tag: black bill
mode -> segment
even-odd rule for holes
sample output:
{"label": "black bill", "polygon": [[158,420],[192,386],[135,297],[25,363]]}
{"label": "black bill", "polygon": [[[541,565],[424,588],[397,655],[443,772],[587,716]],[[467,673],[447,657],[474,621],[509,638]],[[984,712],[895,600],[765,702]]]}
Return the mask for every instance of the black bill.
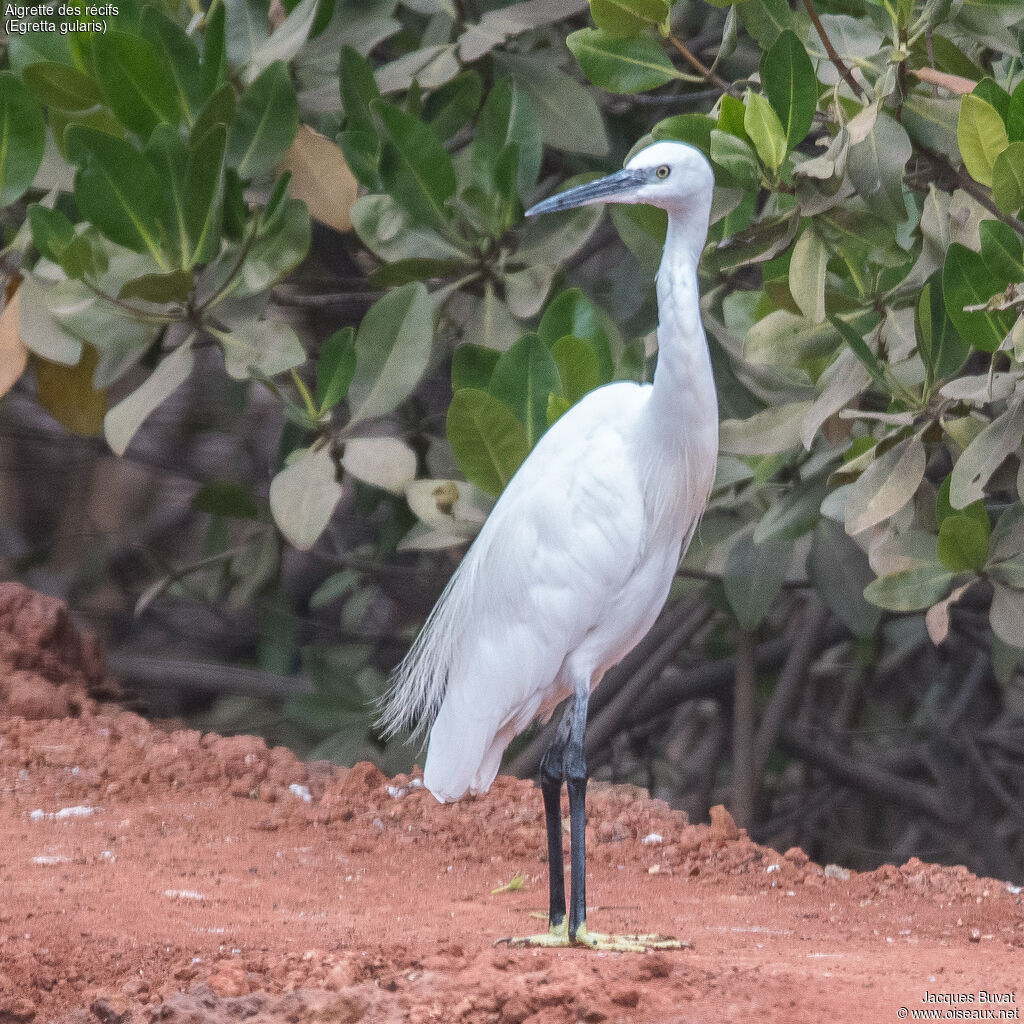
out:
{"label": "black bill", "polygon": [[647,170],[627,168],[592,182],[581,185],[555,195],[535,205],[525,212],[525,216],[534,216],[545,213],[560,211],[610,199],[615,196],[630,192],[645,183],[649,179]]}

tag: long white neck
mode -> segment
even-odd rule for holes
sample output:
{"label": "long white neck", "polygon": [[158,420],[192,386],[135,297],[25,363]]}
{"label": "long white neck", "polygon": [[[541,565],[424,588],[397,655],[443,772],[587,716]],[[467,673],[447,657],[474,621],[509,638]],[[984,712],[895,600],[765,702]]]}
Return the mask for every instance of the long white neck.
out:
{"label": "long white neck", "polygon": [[659,314],[657,366],[648,408],[653,434],[673,450],[683,446],[714,452],[717,448],[718,409],[716,393],[707,343],[701,320],[697,268],[706,237],[710,202],[695,201],[686,211],[670,211],[665,246],[657,278],[657,293]]}

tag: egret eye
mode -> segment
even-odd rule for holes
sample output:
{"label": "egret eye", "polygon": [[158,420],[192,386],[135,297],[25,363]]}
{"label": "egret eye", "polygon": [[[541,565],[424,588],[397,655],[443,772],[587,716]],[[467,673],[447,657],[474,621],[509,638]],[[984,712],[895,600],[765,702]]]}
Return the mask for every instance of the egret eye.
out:
{"label": "egret eye", "polygon": [[665,179],[671,174],[671,168],[667,165],[662,165],[657,168],[655,173],[658,179]]}

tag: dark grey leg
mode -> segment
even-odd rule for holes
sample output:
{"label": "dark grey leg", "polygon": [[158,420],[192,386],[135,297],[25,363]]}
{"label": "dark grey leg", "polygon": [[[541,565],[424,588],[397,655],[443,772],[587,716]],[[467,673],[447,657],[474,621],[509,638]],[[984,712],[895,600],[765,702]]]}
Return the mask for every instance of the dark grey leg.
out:
{"label": "dark grey leg", "polygon": [[558,927],[564,922],[566,910],[560,797],[564,771],[564,760],[572,713],[572,705],[565,710],[554,740],[542,759],[540,770],[540,783],[544,801],[548,849],[550,898],[549,903],[549,923],[552,928]]}
{"label": "dark grey leg", "polygon": [[577,683],[572,710],[572,716],[565,756],[565,770],[570,810],[571,865],[571,883],[569,929],[570,940],[575,940],[578,930],[586,918],[586,853],[585,846],[587,769],[585,759],[584,743],[590,684],[589,678]]}

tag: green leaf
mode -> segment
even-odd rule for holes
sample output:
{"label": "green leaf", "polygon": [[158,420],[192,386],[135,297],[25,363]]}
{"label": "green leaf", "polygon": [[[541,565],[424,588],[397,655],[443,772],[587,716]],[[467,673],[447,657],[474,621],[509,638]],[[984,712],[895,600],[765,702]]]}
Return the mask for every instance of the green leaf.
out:
{"label": "green leaf", "polygon": [[602,378],[598,355],[591,343],[571,335],[565,335],[553,344],[551,354],[557,367],[561,383],[561,392],[571,406],[587,394],[606,381]]}
{"label": "green leaf", "polygon": [[249,61],[253,53],[265,40],[269,32],[269,10],[270,0],[224,0],[216,6],[224,8],[226,13],[225,38],[227,58],[232,70],[244,67]]}
{"label": "green leaf", "polygon": [[8,72],[0,72],[0,208],[13,203],[30,187],[42,162],[46,135],[43,115],[37,103],[25,85]]}
{"label": "green leaf", "polygon": [[714,128],[710,134],[710,155],[713,161],[728,172],[740,188],[755,189],[759,186],[760,169],[755,151],[747,142],[733,135]]}
{"label": "green leaf", "polygon": [[822,476],[815,480],[804,481],[802,486],[796,488],[769,507],[756,525],[753,535],[754,542],[759,545],[769,541],[795,540],[811,531],[821,518],[821,504],[827,493],[826,478]]}
{"label": "green leaf", "polygon": [[206,19],[206,27],[201,68],[201,79],[202,93],[207,96],[211,96],[221,87],[226,84],[228,70],[226,46],[226,6],[222,3],[216,5]]}
{"label": "green leaf", "polygon": [[350,212],[354,228],[361,241],[382,261],[390,263],[412,258],[426,258],[442,260],[464,258],[466,254],[440,237],[434,230],[414,223],[413,218],[387,194],[361,196],[352,206]]}
{"label": "green leaf", "polygon": [[[531,319],[539,312],[550,289],[557,268],[549,264],[529,264],[522,269],[508,272],[504,276],[505,300],[511,312],[517,317],[523,319]],[[516,254],[523,257],[522,248]]]}
{"label": "green leaf", "polygon": [[753,142],[761,161],[773,174],[778,171],[786,157],[787,149],[787,141],[781,122],[768,100],[761,95],[748,90],[745,100],[746,108],[744,119],[744,127]]}
{"label": "green leaf", "polygon": [[1000,211],[1008,215],[1014,214],[1024,206],[1024,141],[1014,141],[996,159],[993,166],[993,176],[992,185],[993,197]]}
{"label": "green leaf", "polygon": [[199,54],[195,44],[182,27],[174,21],[155,3],[150,3],[144,8],[140,17],[140,31],[161,53],[162,63],[175,91],[180,112],[190,121],[192,112],[201,109],[205,96],[203,85]]}
{"label": "green leaf", "polygon": [[772,455],[786,451],[799,445],[801,423],[813,404],[809,401],[800,401],[766,409],[744,419],[725,419],[720,422],[720,447],[722,452],[738,455]]}
{"label": "green leaf", "polygon": [[979,81],[973,90],[971,94],[990,104],[998,113],[1001,119],[1006,123],[1011,96],[989,76]]}
{"label": "green leaf", "polygon": [[251,378],[269,378],[303,364],[306,358],[305,350],[291,326],[279,320],[252,320],[239,323],[231,333],[214,331],[224,350],[225,368],[229,375],[237,380],[245,380]]}
{"label": "green leaf", "polygon": [[981,571],[988,557],[988,547],[989,527],[987,519],[983,523],[975,517],[956,513],[944,519],[939,529],[937,551],[940,562],[949,570],[954,573],[966,571]]}
{"label": "green leaf", "polygon": [[938,490],[936,498],[936,522],[939,527],[948,518],[955,515],[965,515],[976,520],[983,525],[987,538],[990,532],[990,524],[988,514],[984,502],[979,500],[972,503],[959,510],[954,509],[950,501],[950,495],[952,483],[952,477],[950,473],[943,481]]}
{"label": "green leaf", "polygon": [[516,145],[515,177],[516,189],[520,197],[525,197],[536,184],[542,158],[542,144],[540,123],[529,97],[515,86],[511,78],[505,78],[492,88],[478,117],[472,153],[472,163],[475,180],[488,191],[495,190],[499,158],[510,143]]}
{"label": "green leaf", "polygon": [[456,180],[452,160],[440,140],[429,125],[381,100],[376,100],[371,106],[379,124],[383,146],[380,163],[380,174],[387,191],[400,206],[408,212],[415,222],[444,230],[451,218],[445,204],[456,192]]}
{"label": "green leaf", "polygon": [[1008,311],[1001,312],[987,311],[965,312],[963,307],[987,302],[992,296],[1005,288],[1008,281],[993,280],[992,274],[981,254],[976,253],[959,243],[954,243],[948,248],[942,274],[942,287],[947,313],[963,339],[975,348],[991,352],[996,350],[1013,326],[1015,315]]}
{"label": "green leaf", "polygon": [[713,119],[703,114],[690,113],[670,116],[656,123],[652,129],[652,135],[656,140],[669,139],[688,143],[696,147],[707,157],[711,156],[712,133],[716,124]]}
{"label": "green leaf", "polygon": [[611,381],[614,371],[608,320],[604,313],[578,288],[564,290],[548,304],[537,330],[539,338],[550,348],[568,334],[588,342],[593,348],[598,360],[601,381]]}
{"label": "green leaf", "polygon": [[365,315],[359,328],[355,344],[356,368],[348,393],[351,412],[350,422],[385,415],[395,408],[411,394],[426,368],[429,359],[433,334],[433,312],[430,298],[423,284],[416,282],[394,289],[377,301]]}
{"label": "green leaf", "polygon": [[548,395],[547,418],[547,423],[549,427],[571,408],[571,403],[563,396],[552,393]]}
{"label": "green leaf", "polygon": [[969,353],[969,347],[960,336],[947,312],[943,295],[941,270],[936,270],[929,278],[922,289],[915,311],[915,332],[919,353],[926,368],[926,378],[928,386],[952,376],[963,364]]}
{"label": "green leaf", "polygon": [[657,272],[662,258],[667,229],[667,211],[644,204],[633,205],[611,204],[609,211],[611,219],[621,239],[643,268],[652,276]]}
{"label": "green leaf", "polygon": [[328,577],[314,592],[310,597],[309,602],[310,607],[316,609],[323,607],[353,590],[360,584],[360,573],[352,569],[345,569]]}
{"label": "green leaf", "polygon": [[791,294],[805,317],[815,323],[822,323],[826,317],[825,286],[828,253],[820,235],[809,225],[800,236],[793,248],[789,274],[789,286]]}
{"label": "green leaf", "polygon": [[727,557],[723,581],[726,597],[741,626],[747,629],[755,629],[775,605],[792,560],[792,543],[783,541],[772,541],[756,545],[751,533],[744,533],[733,545]]}
{"label": "green leaf", "polygon": [[882,577],[871,582],[864,590],[864,597],[878,607],[897,612],[921,611],[944,599],[950,591],[954,574],[937,564],[920,566]]}
{"label": "green leaf", "polygon": [[192,146],[189,154],[184,197],[184,217],[191,247],[186,262],[187,267],[210,260],[219,252],[221,241],[221,223],[224,188],[224,174],[227,133],[224,125],[216,124]]}
{"label": "green leaf", "polygon": [[925,449],[920,437],[915,435],[898,443],[874,460],[850,487],[845,505],[845,526],[848,534],[855,535],[890,518],[898,512],[913,498],[924,476],[927,461]]}
{"label": "green leaf", "polygon": [[873,636],[881,617],[880,609],[864,600],[863,590],[872,580],[873,574],[865,554],[836,522],[822,518],[815,529],[807,563],[808,576],[818,594],[830,610],[858,637]]}
{"label": "green leaf", "polygon": [[888,391],[889,386],[881,366],[877,358],[864,341],[862,336],[857,330],[840,318],[829,315],[827,319],[842,336],[844,340],[868,371],[874,382]]}
{"label": "green leaf", "polygon": [[65,138],[70,158],[81,165],[75,179],[75,197],[81,214],[111,240],[137,252],[149,252],[162,266],[166,265],[160,243],[159,217],[162,185],[152,164],[128,142],[73,123],[67,130]]}
{"label": "green leaf", "polygon": [[191,245],[185,209],[186,197],[186,179],[188,163],[188,152],[177,128],[163,123],[154,129],[146,146],[145,155],[161,179],[161,201],[160,218],[164,231],[163,239],[176,261],[186,264]]}
{"label": "green leaf", "polygon": [[1010,407],[982,430],[968,445],[958,459],[951,474],[950,503],[954,509],[960,509],[982,499],[988,481],[1007,457],[1017,450],[1024,435],[1024,401],[1017,399]]}
{"label": "green leaf", "polygon": [[1019,649],[1024,647],[1024,592],[1006,587],[996,583],[993,588],[993,598],[990,610],[990,624],[996,637],[1005,643]]}
{"label": "green leaf", "polygon": [[265,69],[243,93],[236,109],[227,140],[227,163],[243,179],[266,177],[279,163],[293,142],[298,126],[298,101],[286,65],[276,61]]}
{"label": "green leaf", "polygon": [[380,192],[383,187],[379,178],[380,141],[375,131],[342,131],[337,137],[337,142],[352,173],[360,184],[372,191]]}
{"label": "green leaf", "polygon": [[100,90],[96,82],[83,72],[74,67],[50,61],[40,61],[25,68],[21,78],[43,104],[65,111],[78,111],[90,109],[101,100]]}
{"label": "green leaf", "polygon": [[887,114],[879,112],[871,129],[864,139],[848,148],[847,173],[851,182],[872,211],[894,223],[905,221],[907,215],[903,189],[903,177],[906,165],[912,153],[912,145],[904,127]]}
{"label": "green leaf", "polygon": [[356,370],[355,329],[350,326],[334,332],[323,344],[317,364],[317,400],[321,414],[335,407],[347,394]]}
{"label": "green leaf", "polygon": [[286,62],[295,57],[309,36],[317,16],[320,0],[299,0],[299,2],[287,8],[288,13],[284,20],[275,28],[269,37],[255,46],[242,75],[242,79],[247,82],[253,79],[257,73],[276,61]]}
{"label": "green leaf", "polygon": [[211,94],[201,109],[190,134],[190,139],[193,144],[204,137],[215,125],[221,124],[227,129],[232,123],[237,103],[237,95],[232,83],[225,83]]}
{"label": "green leaf", "polygon": [[85,231],[76,235],[62,253],[58,262],[69,278],[80,280],[86,276],[96,279],[105,274],[109,266],[109,257],[107,244],[95,227],[88,227]]}
{"label": "green leaf", "polygon": [[817,82],[812,64],[804,45],[790,28],[781,32],[761,61],[761,79],[764,91],[779,119],[787,142],[787,148],[791,150],[805,138],[812,124],[817,98]]}
{"label": "green leaf", "polygon": [[181,115],[175,89],[165,61],[161,60],[157,48],[147,39],[112,30],[102,34],[94,34],[92,40],[95,71],[106,103],[124,125],[145,141],[158,123],[177,124]]}
{"label": "green leaf", "polygon": [[452,359],[451,380],[453,392],[465,388],[474,388],[487,391],[496,365],[501,354],[493,349],[472,343],[464,343],[456,349]]}
{"label": "green leaf", "polygon": [[26,275],[18,290],[18,333],[21,339],[30,350],[46,359],[73,367],[81,361],[83,348],[81,340],[67,329],[54,315],[49,306],[49,290],[42,287],[34,276]]}
{"label": "green leaf", "polygon": [[656,40],[645,35],[616,38],[598,29],[581,29],[567,36],[566,44],[591,82],[611,92],[628,94],[651,90],[681,77]]}
{"label": "green leaf", "polygon": [[743,103],[739,98],[727,93],[721,97],[717,126],[719,130],[748,142],[750,141],[743,123],[746,109]]}
{"label": "green leaf", "polygon": [[61,256],[75,237],[74,226],[62,212],[44,207],[37,203],[33,203],[28,208],[28,217],[34,245],[39,253],[46,258],[59,263]]}
{"label": "green leaf", "polygon": [[161,361],[143,384],[107,412],[104,421],[104,432],[111,449],[119,456],[124,454],[132,438],[149,415],[173,393],[191,374],[194,364],[194,356],[191,337]]}
{"label": "green leaf", "polygon": [[431,92],[424,104],[422,114],[439,138],[447,140],[472,120],[480,105],[483,93],[483,81],[476,69],[467,69],[448,82]]}
{"label": "green leaf", "polygon": [[705,254],[701,268],[711,273],[723,273],[753,264],[762,263],[774,258],[786,249],[794,237],[799,226],[799,218],[797,210],[790,210],[778,216],[767,218],[733,235]]}
{"label": "green leaf", "polygon": [[1001,221],[993,220],[983,220],[979,226],[982,259],[991,276],[992,282],[1000,282],[995,291],[1001,291],[1005,286],[1002,282],[1007,284],[1024,280],[1024,260],[1022,260],[1022,243],[1011,226]]}
{"label": "green leaf", "polygon": [[312,548],[330,520],[343,492],[342,486],[337,479],[337,467],[327,446],[304,453],[299,459],[277,474],[271,482],[269,492],[270,507],[276,524],[287,540],[300,551]]}
{"label": "green leaf", "polygon": [[669,0],[590,0],[590,12],[596,26],[610,36],[625,36],[632,35],[650,26],[667,25],[669,13]]}
{"label": "green leaf", "polygon": [[489,494],[498,495],[507,484],[529,452],[529,445],[524,428],[510,407],[487,392],[472,388],[465,388],[455,392],[447,414],[447,436],[456,460],[468,480]]}
{"label": "green leaf", "polygon": [[557,366],[546,344],[535,334],[527,334],[499,356],[490,381],[490,393],[511,408],[525,428],[527,443],[532,448],[547,428],[548,395],[561,392],[561,383]]}
{"label": "green leaf", "polygon": [[973,178],[982,184],[991,187],[993,182],[993,169],[996,158],[1005,150],[1009,142],[1006,126],[996,109],[978,96],[972,94],[963,98],[957,128],[957,138],[965,166]]}
{"label": "green leaf", "polygon": [[229,518],[257,520],[261,518],[260,504],[241,484],[229,481],[212,481],[201,488],[192,499],[191,508],[197,512]]}
{"label": "green leaf", "polygon": [[[799,33],[800,21],[795,13],[790,8],[786,0],[747,0],[739,5],[739,14],[744,26],[763,51],[769,50],[780,34],[789,28]],[[715,0],[717,5],[722,0]]]}
{"label": "green leaf", "polygon": [[1006,118],[1008,137],[1011,142],[1024,141],[1024,81],[1020,81],[1014,90],[1007,109]]}
{"label": "green leaf", "polygon": [[160,304],[175,301],[186,301],[193,285],[193,275],[183,269],[165,274],[146,274],[128,281],[118,292],[118,298],[123,299],[139,298],[151,302]]}
{"label": "green leaf", "polygon": [[369,281],[373,287],[382,289],[404,284],[413,281],[447,277],[459,272],[464,273],[473,269],[473,265],[462,259],[431,259],[415,257],[380,266],[369,275]]}
{"label": "green leaf", "polygon": [[407,486],[415,479],[417,466],[417,455],[402,439],[394,437],[355,437],[345,443],[342,465],[345,471],[360,481],[388,491],[397,496],[403,495]]}
{"label": "green leaf", "polygon": [[512,53],[500,51],[494,55],[499,65],[511,73],[517,86],[529,96],[536,111],[542,130],[545,145],[564,151],[602,157],[608,152],[609,141],[604,118],[593,93],[550,61],[543,51],[532,54]]}

